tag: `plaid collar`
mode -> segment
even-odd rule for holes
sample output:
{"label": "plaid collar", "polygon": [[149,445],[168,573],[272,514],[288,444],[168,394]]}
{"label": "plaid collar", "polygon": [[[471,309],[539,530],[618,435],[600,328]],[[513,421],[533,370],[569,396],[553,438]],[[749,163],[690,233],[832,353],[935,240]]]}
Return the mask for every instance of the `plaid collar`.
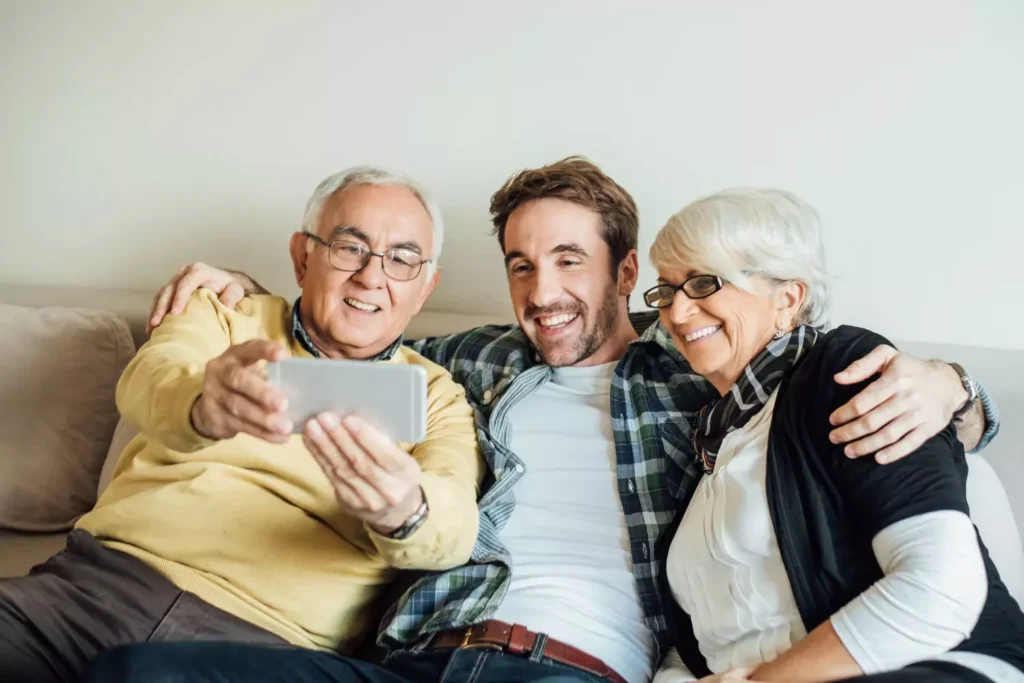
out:
{"label": "plaid collar", "polygon": [[[306,351],[316,358],[321,358],[321,354],[312,341],[301,322],[300,308],[301,296],[294,301],[292,315],[292,335]],[[365,360],[372,361],[386,361],[391,359],[402,345],[405,337],[401,335],[398,339],[380,353]]]}

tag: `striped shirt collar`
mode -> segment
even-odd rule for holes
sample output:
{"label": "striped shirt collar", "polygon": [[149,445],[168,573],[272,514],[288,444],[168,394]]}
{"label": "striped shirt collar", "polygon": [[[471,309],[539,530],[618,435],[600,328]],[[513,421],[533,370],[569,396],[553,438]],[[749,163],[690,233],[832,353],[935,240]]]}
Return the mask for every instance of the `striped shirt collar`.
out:
{"label": "striped shirt collar", "polygon": [[[300,308],[301,296],[294,301],[292,315],[292,335],[306,351],[316,358],[322,358],[321,352],[316,348],[304,327],[301,320]],[[391,359],[402,345],[405,337],[400,334],[399,338],[380,353],[370,358],[364,359],[370,361],[386,361]]]}

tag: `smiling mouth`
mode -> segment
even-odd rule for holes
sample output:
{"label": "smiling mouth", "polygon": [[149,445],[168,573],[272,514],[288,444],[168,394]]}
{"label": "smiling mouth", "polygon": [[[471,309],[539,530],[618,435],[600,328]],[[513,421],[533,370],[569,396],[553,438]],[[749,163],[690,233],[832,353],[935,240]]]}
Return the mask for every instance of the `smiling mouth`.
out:
{"label": "smiling mouth", "polygon": [[692,342],[704,338],[713,334],[721,329],[721,325],[717,325],[715,326],[710,326],[702,328],[684,336],[684,340],[687,342]]}
{"label": "smiling mouth", "polygon": [[349,298],[345,298],[344,302],[348,305],[360,311],[370,313],[374,313],[379,311],[380,307],[357,299]]}
{"label": "smiling mouth", "polygon": [[535,319],[536,323],[542,328],[546,330],[556,330],[564,327],[570,324],[579,317],[579,313],[564,313],[558,315],[539,317]]}

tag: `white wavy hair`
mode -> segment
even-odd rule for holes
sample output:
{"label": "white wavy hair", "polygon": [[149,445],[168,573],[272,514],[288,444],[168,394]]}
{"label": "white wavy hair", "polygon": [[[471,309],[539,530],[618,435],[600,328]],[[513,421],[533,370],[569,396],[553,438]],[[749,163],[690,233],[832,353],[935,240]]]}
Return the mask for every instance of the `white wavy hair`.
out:
{"label": "white wavy hair", "polygon": [[[328,177],[319,184],[307,202],[303,218],[302,229],[315,235],[325,205],[331,197],[347,188],[360,185],[404,187],[413,193],[423,206],[430,216],[433,228],[431,263],[427,264],[428,280],[436,270],[442,250],[444,238],[444,223],[439,205],[429,196],[421,185],[407,176],[377,167],[364,165],[343,170]],[[310,241],[306,249],[312,249],[314,245]]]}
{"label": "white wavy hair", "polygon": [[827,268],[819,218],[815,209],[792,193],[770,188],[732,188],[694,201],[672,216],[658,234],[650,250],[650,259],[658,270],[690,269],[719,276],[744,289],[750,290],[749,276],[756,274],[777,281],[801,281],[807,286],[806,297],[793,323],[827,328],[831,297],[831,283]]}

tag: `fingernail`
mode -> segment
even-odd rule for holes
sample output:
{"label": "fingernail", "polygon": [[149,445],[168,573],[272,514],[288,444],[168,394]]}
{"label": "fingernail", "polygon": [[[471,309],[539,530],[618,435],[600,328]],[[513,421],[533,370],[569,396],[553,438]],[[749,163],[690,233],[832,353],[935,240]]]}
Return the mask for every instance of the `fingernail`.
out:
{"label": "fingernail", "polygon": [[837,444],[840,442],[838,436],[834,433],[830,433],[829,436],[830,443]]}
{"label": "fingernail", "polygon": [[293,426],[292,421],[285,418],[280,419],[276,420],[276,429],[283,434],[289,434],[292,430]]}
{"label": "fingernail", "polygon": [[316,420],[310,420],[306,426],[309,432],[314,436],[318,437],[323,436],[323,430],[320,425]]}
{"label": "fingernail", "polygon": [[358,418],[354,416],[347,416],[343,421],[344,426],[351,431],[354,432],[358,431],[362,425],[362,421]]}
{"label": "fingernail", "polygon": [[856,454],[852,446],[844,448],[844,454],[849,458],[854,458]]}
{"label": "fingernail", "polygon": [[886,464],[890,462],[891,458],[889,455],[878,454],[875,458],[876,462],[880,464]]}
{"label": "fingernail", "polygon": [[340,425],[338,418],[332,413],[324,413],[319,416],[319,420],[325,429],[336,429]]}

